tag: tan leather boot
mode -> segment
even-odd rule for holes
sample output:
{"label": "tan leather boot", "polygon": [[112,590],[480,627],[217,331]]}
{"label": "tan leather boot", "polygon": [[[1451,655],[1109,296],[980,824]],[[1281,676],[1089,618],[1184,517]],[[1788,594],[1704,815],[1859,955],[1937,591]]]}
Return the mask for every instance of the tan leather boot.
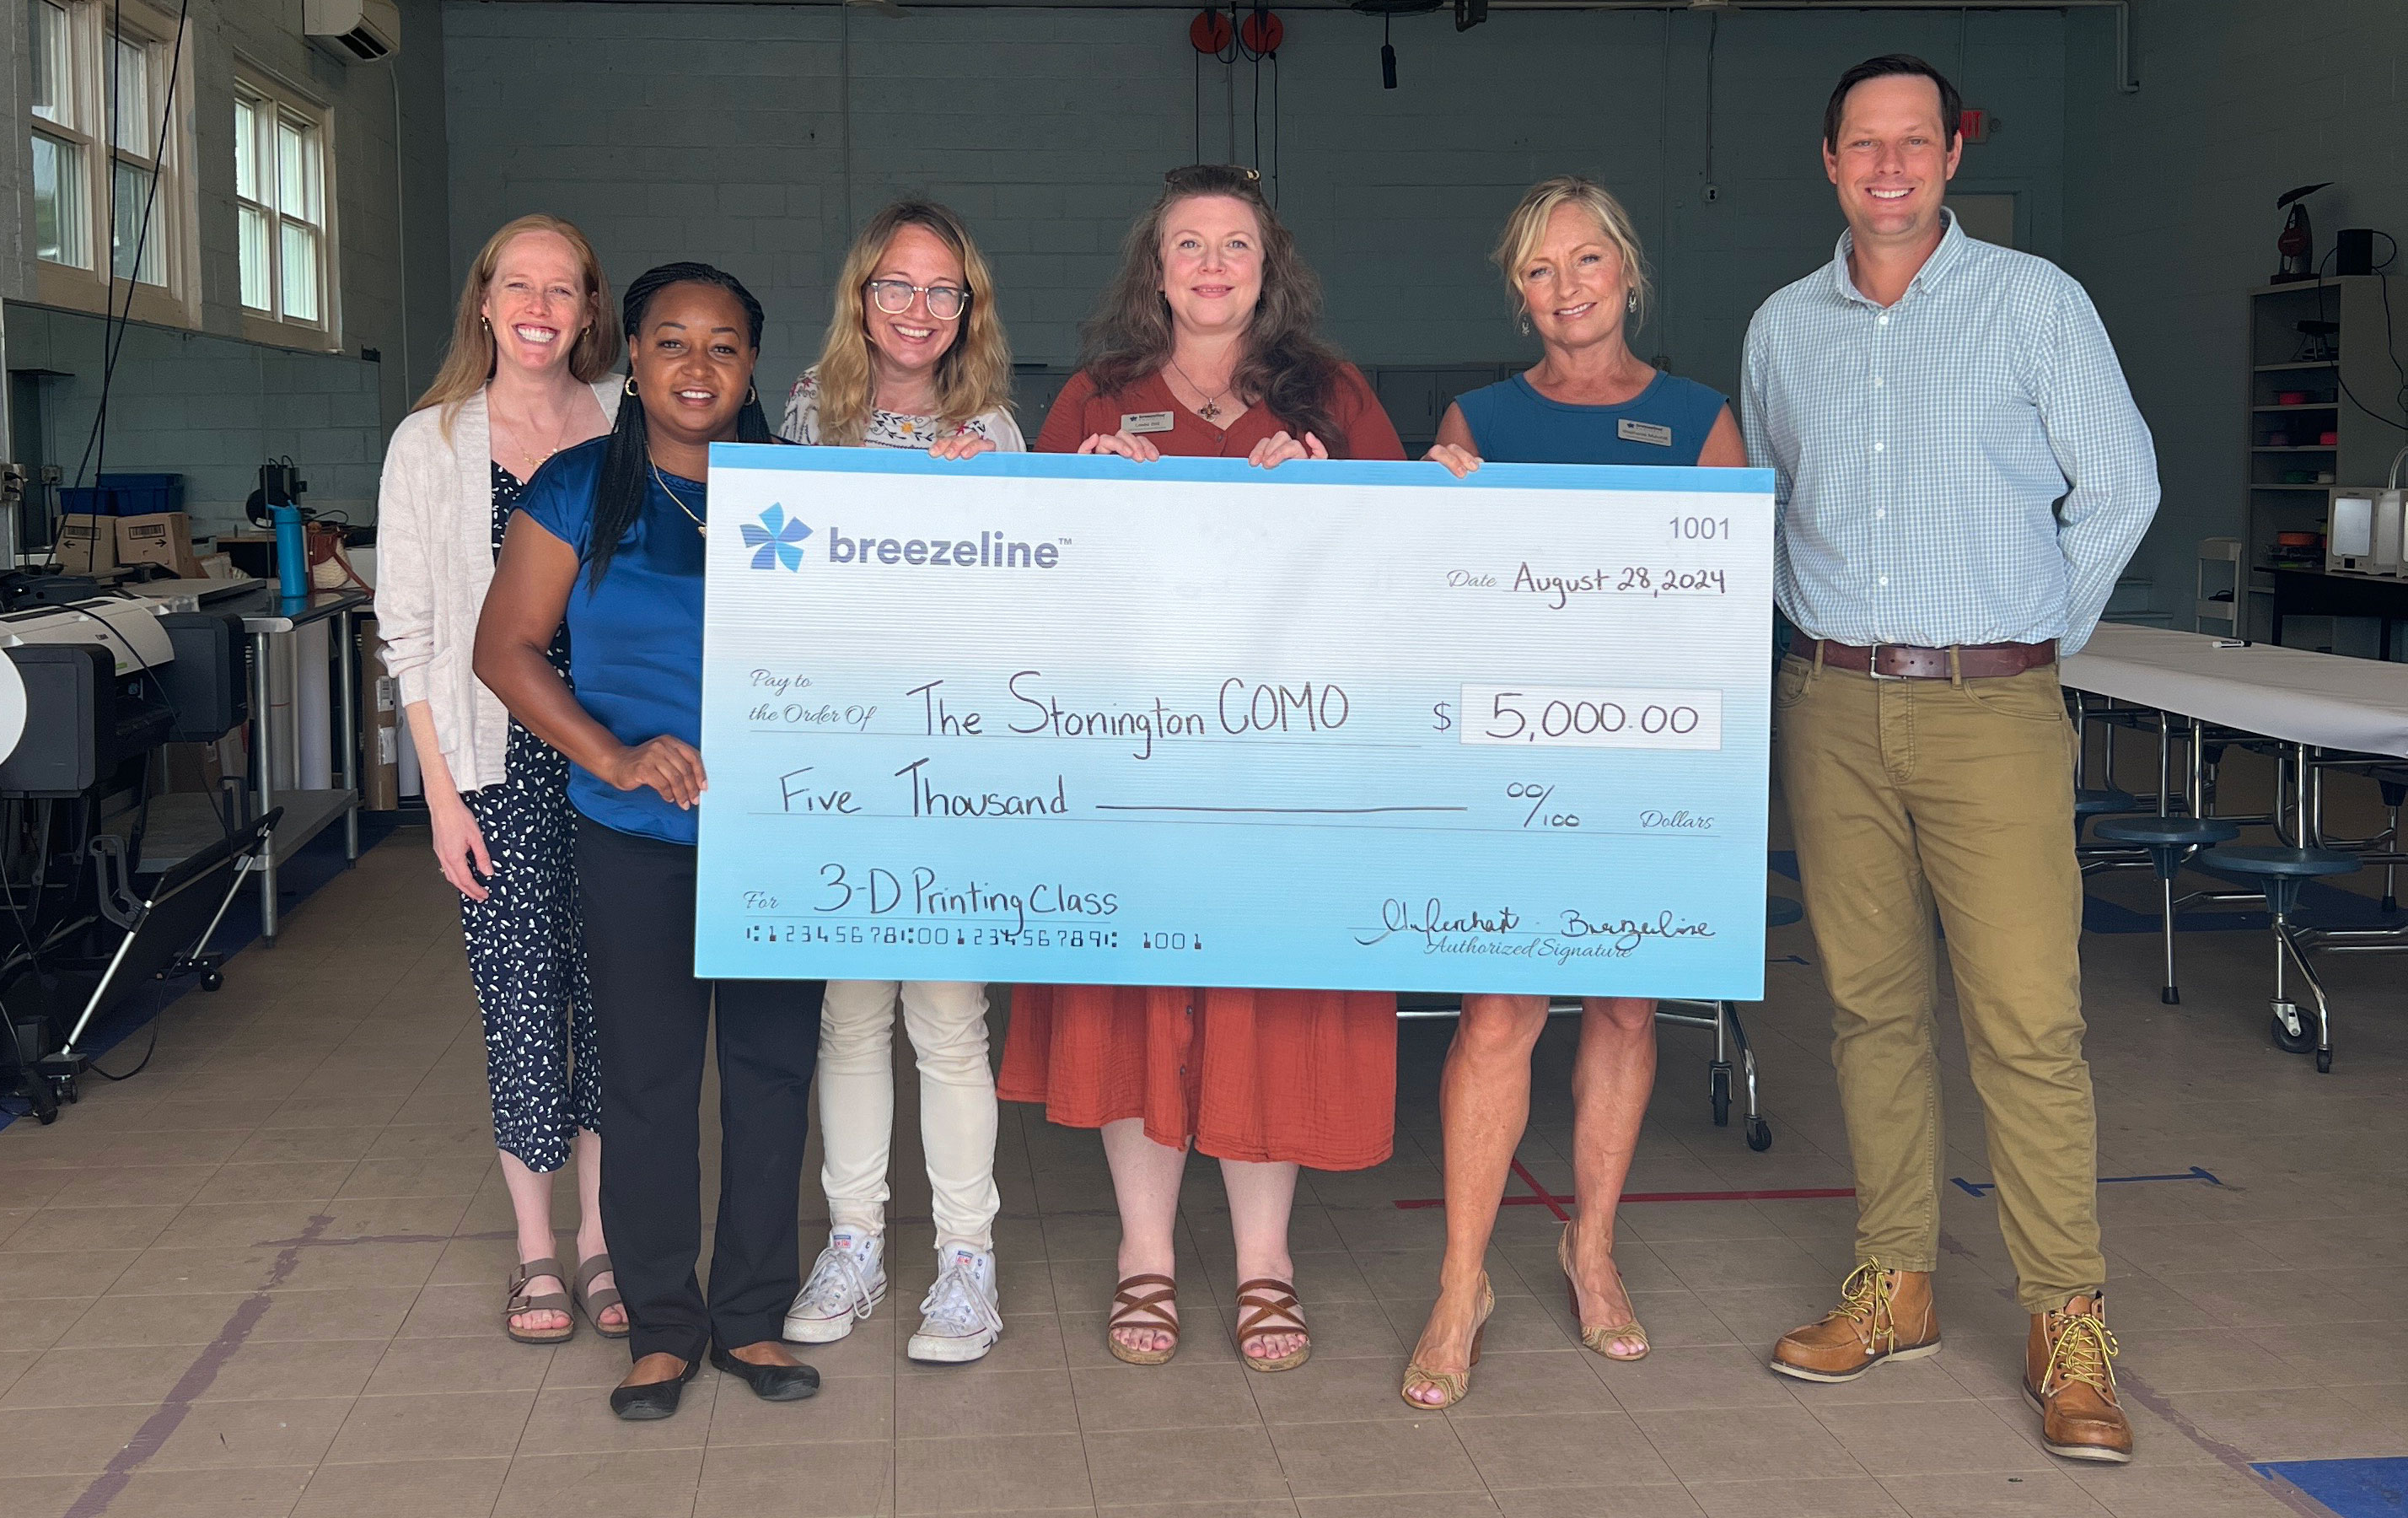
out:
{"label": "tan leather boot", "polygon": [[2116,1398],[2112,1364],[2120,1348],[2103,1322],[2103,1296],[2073,1297],[2061,1310],[2033,1315],[2028,1341],[2025,1390],[2042,1415],[2042,1443],[2051,1454],[2072,1459],[2122,1463],[2131,1460],[2135,1435]]}
{"label": "tan leather boot", "polygon": [[1886,1270],[1875,1259],[1859,1266],[1842,1283],[1841,1304],[1819,1321],[1785,1334],[1776,1345],[1769,1367],[1777,1373],[1824,1383],[1851,1382],[1885,1361],[1915,1359],[1937,1353],[1941,1344],[1929,1272]]}

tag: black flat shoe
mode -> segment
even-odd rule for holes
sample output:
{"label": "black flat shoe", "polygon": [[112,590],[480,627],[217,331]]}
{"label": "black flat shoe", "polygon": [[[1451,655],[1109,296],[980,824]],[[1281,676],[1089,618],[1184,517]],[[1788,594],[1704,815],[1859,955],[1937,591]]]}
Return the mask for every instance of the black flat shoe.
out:
{"label": "black flat shoe", "polygon": [[609,1406],[617,1416],[625,1421],[655,1421],[668,1418],[679,1411],[683,1388],[698,1373],[700,1359],[688,1359],[681,1375],[669,1380],[614,1387],[609,1394]]}
{"label": "black flat shoe", "polygon": [[742,1360],[714,1344],[710,1351],[710,1363],[717,1370],[744,1382],[760,1399],[772,1402],[798,1401],[814,1396],[820,1388],[821,1377],[814,1368],[808,1365],[756,1365]]}

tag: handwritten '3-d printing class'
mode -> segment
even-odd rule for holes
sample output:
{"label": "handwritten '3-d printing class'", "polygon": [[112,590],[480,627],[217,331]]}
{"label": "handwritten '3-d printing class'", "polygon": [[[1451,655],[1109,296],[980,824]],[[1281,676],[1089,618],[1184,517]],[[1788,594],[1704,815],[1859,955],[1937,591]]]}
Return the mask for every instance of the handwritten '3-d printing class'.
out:
{"label": "handwritten '3-d printing class'", "polygon": [[[424,779],[437,866],[457,891],[487,1038],[495,1138],[518,1217],[518,1253],[494,1325],[514,1340],[553,1344],[585,1320],[631,1352],[609,1403],[625,1419],[670,1417],[704,1359],[772,1402],[824,1391],[806,1356],[886,1310],[892,1036],[898,1010],[915,1051],[938,1261],[906,1349],[916,1361],[977,1361],[1006,1335],[996,1234],[998,1100],[1039,1104],[1051,1123],[1099,1132],[1120,1222],[1114,1284],[1092,1302],[1104,1349],[1130,1366],[1164,1365],[1191,1335],[1228,1335],[1248,1371],[1292,1370],[1317,1347],[1288,1235],[1300,1169],[1364,1169],[1390,1157],[1396,1122],[1397,996],[1378,991],[1014,986],[999,1077],[990,1072],[987,986],[964,982],[698,981],[694,977],[705,506],[713,442],[921,450],[939,463],[1025,449],[992,274],[963,220],[939,204],[904,200],[870,218],[845,259],[820,360],[793,381],[774,426],[755,370],[766,312],[738,279],[704,263],[668,263],[635,275],[619,297],[576,226],[533,214],[495,230],[471,265],[442,373],[393,438],[383,471],[378,614]],[[1653,287],[1629,215],[1599,183],[1553,177],[1522,196],[1496,242],[1504,316],[1543,350],[1527,372],[1457,398],[1424,457],[1462,478],[1490,462],[1770,468],[1777,483],[1776,600],[1797,633],[1774,681],[1779,770],[1838,1036],[1839,1091],[1856,1169],[1859,1235],[1833,1310],[1770,1346],[1772,1373],[1832,1382],[1937,1348],[1936,1082],[1928,985],[1932,891],[1951,898],[1949,941],[2021,1304],[2033,1319],[2028,1388],[2052,1454],[2122,1461],[2133,1443],[2111,1375],[2075,941],[2080,913],[2056,660],[2086,639],[2158,499],[2149,438],[2087,295],[2051,264],[1971,238],[1943,202],[1960,151],[1956,92],[1929,64],[1895,54],[1849,69],[1831,93],[1820,150],[1847,226],[1831,258],[1763,303],[1746,335],[1739,402],[1649,365],[1627,343]],[[1319,335],[1320,286],[1249,168],[1175,168],[1134,225],[1034,449],[1126,459],[1402,460],[1400,438],[1363,375]],[[1545,996],[1468,995],[1441,1083],[1446,1235],[1434,1301],[1398,1390],[1420,1411],[1464,1399],[1496,1297],[1483,1266],[1526,1115]],[[1645,1358],[1651,1342],[1613,1260],[1613,1224],[1656,1073],[1654,1002],[1585,1000],[1574,1079],[1577,1210],[1557,1245],[1584,1344],[1614,1362]],[[827,527],[826,560],[968,574],[1053,569],[1059,550],[1003,526],[945,540],[874,538]],[[1182,1282],[1174,1242],[1189,1149],[1218,1160],[1231,1223],[1232,1318]],[[709,1285],[698,1279],[698,1095],[714,1037],[724,1140]],[[575,1269],[554,1258],[549,1180],[573,1153],[600,1169],[599,1198],[579,1216]],[[814,1077],[830,1232],[806,1267],[796,1213]],[[1076,726],[1030,672],[1015,722]],[[1160,710],[1106,736],[1145,745],[1187,736]],[[1560,601],[1584,592],[1571,567],[1526,592]]]}

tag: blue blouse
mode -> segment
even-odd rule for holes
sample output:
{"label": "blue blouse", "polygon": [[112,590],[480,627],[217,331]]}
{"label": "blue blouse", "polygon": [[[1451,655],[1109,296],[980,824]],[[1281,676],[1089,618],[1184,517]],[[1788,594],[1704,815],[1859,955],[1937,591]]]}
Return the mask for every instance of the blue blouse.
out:
{"label": "blue blouse", "polygon": [[[596,587],[581,566],[566,605],[575,696],[587,712],[622,742],[633,746],[665,734],[700,746],[705,546],[695,524],[656,480],[648,478],[642,509]],[[520,511],[586,557],[608,437],[563,450],[540,468],[520,497]],[[697,813],[677,808],[649,785],[620,792],[581,766],[572,765],[568,789],[571,804],[581,815],[615,830],[685,845],[697,842]],[[696,517],[705,516],[706,485],[666,475],[667,483]]]}
{"label": "blue blouse", "polygon": [[1566,404],[1544,396],[1522,375],[1458,396],[1455,403],[1470,427],[1478,455],[1498,463],[1696,465],[1710,433],[1727,403],[1724,395],[1698,382],[1660,372],[1630,401],[1614,406]]}

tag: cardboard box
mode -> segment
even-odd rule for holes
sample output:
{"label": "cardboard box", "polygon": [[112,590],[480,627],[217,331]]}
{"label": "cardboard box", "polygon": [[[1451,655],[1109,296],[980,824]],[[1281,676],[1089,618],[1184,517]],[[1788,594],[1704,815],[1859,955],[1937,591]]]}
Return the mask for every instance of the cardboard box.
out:
{"label": "cardboard box", "polygon": [[189,516],[181,511],[134,517],[122,517],[115,520],[117,558],[120,565],[156,564],[169,567],[178,578],[204,578],[193,548]]}
{"label": "cardboard box", "polygon": [[116,568],[119,562],[117,545],[117,518],[82,514],[63,517],[57,535],[55,555],[60,569],[76,574],[102,573]]}
{"label": "cardboard box", "polygon": [[161,746],[165,766],[165,791],[171,794],[215,794],[222,788],[224,777],[219,741],[202,742],[172,742]]}

